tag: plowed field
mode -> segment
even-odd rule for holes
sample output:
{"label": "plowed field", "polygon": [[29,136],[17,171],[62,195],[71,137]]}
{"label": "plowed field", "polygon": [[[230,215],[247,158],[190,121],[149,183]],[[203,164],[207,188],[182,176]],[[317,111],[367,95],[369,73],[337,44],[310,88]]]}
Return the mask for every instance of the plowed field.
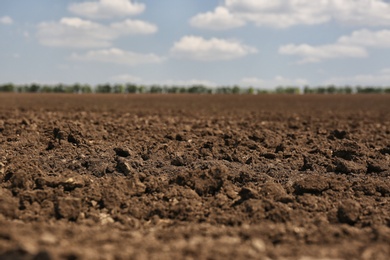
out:
{"label": "plowed field", "polygon": [[80,95],[0,94],[0,259],[390,259],[390,95],[332,95],[312,96],[266,95],[258,96],[222,95]]}

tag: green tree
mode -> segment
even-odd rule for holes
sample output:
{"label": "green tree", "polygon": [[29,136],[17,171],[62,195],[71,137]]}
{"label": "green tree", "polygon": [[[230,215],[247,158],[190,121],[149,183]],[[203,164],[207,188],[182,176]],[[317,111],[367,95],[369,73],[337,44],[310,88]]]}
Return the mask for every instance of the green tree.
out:
{"label": "green tree", "polygon": [[115,84],[113,87],[113,92],[118,94],[120,93],[124,93],[125,91],[125,86],[121,84]]}
{"label": "green tree", "polygon": [[129,84],[126,84],[126,92],[129,93],[137,93],[138,89],[137,85],[131,83],[127,83]]}
{"label": "green tree", "polygon": [[27,91],[31,93],[36,93],[40,91],[40,86],[38,84],[34,83],[32,83],[28,88],[28,89]]}
{"label": "green tree", "polygon": [[76,83],[71,86],[70,87],[70,92],[73,93],[81,93],[81,85],[78,83]]}
{"label": "green tree", "polygon": [[111,86],[108,84],[100,84],[102,85],[98,85],[96,88],[96,93],[111,93]]}
{"label": "green tree", "polygon": [[53,87],[48,85],[44,85],[43,87],[42,85],[41,92],[46,93],[52,93],[53,91]]}
{"label": "green tree", "polygon": [[81,92],[84,93],[92,93],[92,89],[90,85],[86,84],[85,84],[81,86]]}
{"label": "green tree", "polygon": [[53,87],[53,92],[58,93],[64,93],[65,91],[65,86],[62,84],[58,84]]}
{"label": "green tree", "polygon": [[152,85],[150,89],[150,93],[161,93],[163,92],[163,88],[160,86],[156,85]]}
{"label": "green tree", "polygon": [[253,87],[249,87],[246,92],[246,93],[251,95],[255,94],[255,89]]}
{"label": "green tree", "polygon": [[9,83],[5,84],[1,86],[0,87],[0,91],[3,92],[14,92],[15,88],[15,87],[12,83]]}
{"label": "green tree", "polygon": [[198,94],[207,93],[207,88],[203,85],[194,85],[188,88],[188,93],[193,93]]}
{"label": "green tree", "polygon": [[337,88],[333,85],[331,85],[327,87],[326,92],[329,94],[335,94],[337,92]]}
{"label": "green tree", "polygon": [[234,87],[233,85],[232,92],[234,94],[240,94],[241,90],[239,86],[235,85]]}

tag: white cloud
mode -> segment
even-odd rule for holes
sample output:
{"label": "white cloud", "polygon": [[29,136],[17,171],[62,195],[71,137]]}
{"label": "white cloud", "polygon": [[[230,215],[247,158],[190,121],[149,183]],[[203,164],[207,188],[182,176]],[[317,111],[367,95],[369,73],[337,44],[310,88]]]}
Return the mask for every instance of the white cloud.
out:
{"label": "white cloud", "polygon": [[216,38],[212,38],[208,40],[201,37],[195,36],[183,36],[179,41],[174,43],[174,45],[171,49],[171,53],[174,57],[202,61],[207,61],[230,60],[240,58],[245,56],[249,54],[257,53],[256,48],[248,46],[236,41]]}
{"label": "white cloud", "polygon": [[196,85],[201,85],[209,87],[214,87],[218,86],[218,84],[214,82],[209,80],[191,79],[186,80],[174,79],[151,80],[146,80],[142,78],[133,75],[127,74],[119,74],[121,75],[116,75],[110,78],[111,82],[118,83],[129,83],[129,82],[137,84],[141,84],[149,86],[155,85],[164,86],[171,86],[188,87]]}
{"label": "white cloud", "polygon": [[190,20],[190,24],[194,27],[200,28],[204,28],[216,30],[222,30],[234,28],[241,27],[245,25],[245,21],[240,18],[236,17],[231,14],[227,8],[223,7],[217,7],[214,12],[209,12],[197,15]]}
{"label": "white cloud", "polygon": [[8,25],[13,24],[13,19],[11,17],[7,16],[2,16],[4,17],[0,17],[0,24]]}
{"label": "white cloud", "polygon": [[368,74],[360,74],[351,76],[339,77],[334,77],[327,80],[323,83],[326,85],[334,84],[335,85],[349,85],[372,86],[390,86],[390,68],[386,68],[376,73]]}
{"label": "white cloud", "polygon": [[138,84],[142,84],[152,86],[150,85],[171,86],[181,86],[185,87],[197,85],[202,85],[210,87],[216,87],[218,84],[212,81],[206,80],[193,79],[185,80],[170,79],[160,80],[146,80],[137,76],[136,76],[129,74],[123,74],[119,75],[116,75],[112,77],[111,78],[112,81],[118,83],[125,83],[130,82]]}
{"label": "white cloud", "polygon": [[255,77],[246,77],[242,79],[241,78],[240,85],[247,87],[251,86],[253,87],[260,88],[264,88],[271,89],[278,86],[300,86],[307,85],[308,81],[305,79],[300,78],[292,79],[286,78],[281,76],[277,76],[272,79],[263,79]]}
{"label": "white cloud", "polygon": [[335,43],[331,44],[315,46],[304,44],[297,45],[293,44],[284,45],[279,48],[279,53],[286,55],[293,55],[300,56],[302,59],[297,63],[311,63],[318,62],[329,59],[346,58],[363,58],[369,56],[367,48],[390,48],[390,30],[372,31],[365,29],[352,32],[351,35],[340,37]]}
{"label": "white cloud", "polygon": [[366,26],[386,26],[390,25],[390,5],[389,1],[385,0],[342,0],[344,1],[337,0],[329,1],[330,8],[330,12],[332,12],[335,20],[345,24],[357,26],[361,25]]}
{"label": "white cloud", "polygon": [[191,19],[191,24],[197,27],[214,29],[229,29],[234,27],[229,27],[227,22],[215,22],[220,21],[228,14],[228,21],[252,22],[258,26],[264,26],[280,28],[285,28],[297,25],[311,25],[320,24],[333,21],[354,26],[360,25],[369,26],[386,26],[390,25],[390,3],[385,0],[318,0],[316,1],[308,0],[226,0],[215,10],[224,10],[225,16],[220,12],[208,12],[199,14]]}
{"label": "white cloud", "polygon": [[369,30],[364,29],[362,30],[355,31],[349,36],[344,36],[339,38],[338,43],[342,44],[362,46],[373,47],[375,47],[390,48],[390,30],[371,31]]}
{"label": "white cloud", "polygon": [[110,24],[112,25],[109,26],[119,34],[152,34],[158,31],[157,26],[154,25],[140,20],[132,20],[128,19],[124,21]]}
{"label": "white cloud", "polygon": [[207,80],[192,79],[186,80],[179,80],[167,79],[169,80],[164,80],[153,83],[154,84],[170,86],[181,86],[185,87],[197,85],[201,85],[209,87],[215,87],[218,85],[215,82]]}
{"label": "white cloud", "polygon": [[381,70],[380,73],[381,74],[386,74],[390,75],[390,68],[385,68]]}
{"label": "white cloud", "polygon": [[145,9],[145,5],[140,3],[134,3],[130,0],[101,0],[97,1],[78,3],[74,3],[70,4],[68,8],[71,13],[92,19],[103,19],[114,18],[132,15],[136,15],[142,13]]}
{"label": "white cloud", "polygon": [[263,0],[225,0],[225,5],[230,9],[242,12],[249,12],[270,11],[275,11],[281,8],[282,5],[284,4],[282,0],[265,1]]}
{"label": "white cloud", "polygon": [[83,54],[73,53],[70,58],[71,60],[78,61],[87,61],[89,62],[94,61],[106,63],[110,63],[126,65],[134,66],[135,65],[153,63],[161,63],[163,60],[163,58],[151,53],[149,54],[144,54],[125,51],[117,48],[89,51]]}
{"label": "white cloud", "polygon": [[107,47],[111,46],[112,41],[120,37],[130,34],[150,34],[156,32],[158,28],[154,25],[140,20],[131,20],[129,19],[122,22],[113,23],[107,26],[97,23],[79,18],[63,18],[58,22],[44,22],[38,25],[37,37],[41,44],[48,46],[55,47],[84,48],[92,48]]}
{"label": "white cloud", "polygon": [[37,36],[41,44],[48,46],[55,47],[89,48],[106,47],[110,46],[112,40],[116,38],[116,34],[105,26],[89,21],[78,18],[63,18],[58,22],[44,22],[38,25],[38,29]]}
{"label": "white cloud", "polygon": [[281,28],[285,28],[300,24],[307,25],[313,25],[327,22],[331,19],[331,15],[326,12],[326,8],[323,4],[324,1],[283,0],[275,1],[267,1],[263,0],[257,1],[252,1],[248,0],[244,1],[231,1],[227,0],[226,3],[232,13],[241,18],[254,23],[258,26],[265,26]]}
{"label": "white cloud", "polygon": [[279,54],[292,55],[296,55],[302,58],[298,63],[313,63],[318,62],[329,59],[342,58],[361,58],[369,56],[367,52],[364,48],[358,46],[346,45],[334,44],[315,46],[313,46],[306,44],[297,45],[291,44],[290,44],[279,47]]}
{"label": "white cloud", "polygon": [[119,74],[121,75],[116,75],[112,77],[111,78],[112,81],[119,83],[126,83],[131,82],[136,83],[141,81],[143,80],[139,77],[133,75],[127,74]]}

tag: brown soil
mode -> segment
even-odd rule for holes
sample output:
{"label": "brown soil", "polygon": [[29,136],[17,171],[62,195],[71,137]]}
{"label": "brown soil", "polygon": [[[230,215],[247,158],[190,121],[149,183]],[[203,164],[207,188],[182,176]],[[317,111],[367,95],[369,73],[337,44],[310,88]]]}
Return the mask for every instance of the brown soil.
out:
{"label": "brown soil", "polygon": [[0,94],[0,259],[390,259],[390,95],[340,96],[290,96],[116,95],[48,95]]}

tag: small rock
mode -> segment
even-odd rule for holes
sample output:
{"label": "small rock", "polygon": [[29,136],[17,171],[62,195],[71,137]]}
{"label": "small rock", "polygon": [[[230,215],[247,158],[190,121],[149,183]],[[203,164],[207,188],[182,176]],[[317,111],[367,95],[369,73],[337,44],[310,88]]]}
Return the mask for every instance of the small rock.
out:
{"label": "small rock", "polygon": [[64,190],[69,191],[76,189],[76,188],[80,188],[84,186],[84,181],[79,177],[73,177],[69,178],[60,184],[64,187]]}
{"label": "small rock", "polygon": [[53,245],[57,243],[58,242],[57,237],[50,233],[43,233],[41,236],[39,241],[43,244],[48,245]]}
{"label": "small rock", "polygon": [[266,250],[266,245],[264,241],[260,239],[256,238],[255,238],[251,240],[251,244],[252,248],[256,250],[259,253],[264,253]]}
{"label": "small rock", "polygon": [[234,185],[225,185],[224,189],[227,196],[228,197],[233,200],[237,198],[238,197],[238,193],[234,190]]}
{"label": "small rock", "polygon": [[132,167],[131,167],[130,163],[124,160],[117,160],[117,162],[116,169],[120,172],[127,176],[129,176],[132,171]]}
{"label": "small rock", "polygon": [[181,157],[176,157],[171,160],[171,165],[176,166],[184,166],[186,164],[184,159]]}
{"label": "small rock", "polygon": [[339,206],[337,214],[338,218],[341,223],[346,223],[352,225],[354,225],[360,217],[361,207],[359,203],[353,200],[348,199]]}
{"label": "small rock", "polygon": [[5,170],[5,165],[4,164],[0,162],[0,174],[4,174]]}
{"label": "small rock", "polygon": [[113,218],[110,215],[106,213],[100,213],[99,216],[100,222],[102,225],[106,225],[112,223],[114,223],[115,222]]}
{"label": "small rock", "polygon": [[297,194],[302,194],[306,193],[315,194],[319,194],[324,191],[330,188],[329,184],[327,179],[321,176],[317,175],[311,175],[307,177],[294,183],[294,187],[296,195]]}

